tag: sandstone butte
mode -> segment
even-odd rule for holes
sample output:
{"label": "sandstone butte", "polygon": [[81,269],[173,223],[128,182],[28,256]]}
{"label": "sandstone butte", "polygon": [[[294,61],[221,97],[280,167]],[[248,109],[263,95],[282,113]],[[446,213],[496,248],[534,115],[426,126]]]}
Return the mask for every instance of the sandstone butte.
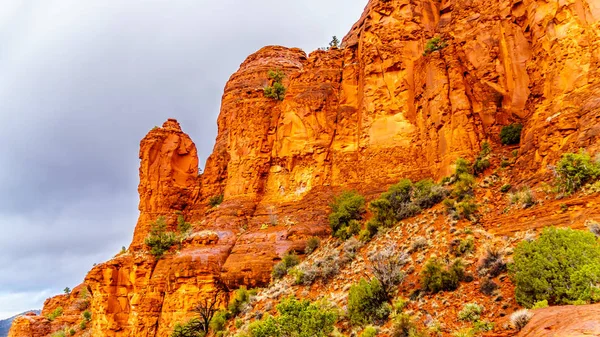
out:
{"label": "sandstone butte", "polygon": [[[498,145],[500,127],[515,121],[525,125],[512,176],[514,182],[540,183],[552,175],[548,167],[564,152],[584,148],[595,154],[600,148],[600,0],[370,0],[361,17],[342,41],[342,47],[316,51],[307,56],[301,49],[267,46],[248,57],[231,77],[224,90],[215,147],[200,175],[195,144],[173,118],[149,132],[140,145],[139,219],[128,251],[92,268],[81,285],[70,294],[47,299],[41,316],[20,316],[13,325],[9,337],[45,337],[65,325],[77,325],[81,318],[83,293],[89,294],[92,319],[85,334],[97,337],[168,337],[174,325],[188,318],[191,308],[221,281],[233,289],[242,285],[252,287],[268,285],[272,266],[289,250],[303,251],[307,237],[330,235],[326,214],[333,195],[345,189],[355,189],[371,198],[402,178],[440,178],[448,174],[456,157],[474,158],[484,139]],[[193,225],[193,232],[182,243],[181,248],[156,262],[143,245],[152,221],[164,215],[170,228],[175,230],[178,213]],[[528,215],[501,216],[486,222],[504,234],[567,221],[580,227],[584,218],[570,215],[554,216],[542,208],[529,215],[539,220],[527,222]],[[578,328],[579,313],[568,308],[550,308],[521,336],[547,336],[541,326],[555,323],[557,315],[568,321],[561,336],[580,336],[565,331]],[[284,85],[288,88],[284,101],[265,98],[262,88],[270,82],[266,72],[277,69],[285,73]],[[425,43],[437,35],[449,44],[440,51],[423,57]],[[597,197],[590,208],[576,206],[580,215],[598,214]],[[44,317],[60,306],[65,314],[51,322]],[[209,198],[222,194],[225,200],[217,207],[210,207]],[[572,205],[590,204],[585,199]]]}

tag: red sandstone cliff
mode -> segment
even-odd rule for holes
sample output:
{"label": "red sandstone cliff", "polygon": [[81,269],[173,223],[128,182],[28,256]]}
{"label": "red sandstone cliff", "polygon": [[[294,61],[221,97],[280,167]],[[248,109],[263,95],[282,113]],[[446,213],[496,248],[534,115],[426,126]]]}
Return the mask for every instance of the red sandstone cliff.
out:
{"label": "red sandstone cliff", "polygon": [[[600,4],[594,0],[510,0],[494,1],[466,0],[371,0],[339,49],[314,52],[307,56],[302,50],[267,46],[247,58],[225,86],[215,146],[202,175],[198,175],[196,146],[173,119],[143,138],[140,150],[140,216],[128,252],[92,269],[84,282],[91,292],[92,336],[167,336],[175,323],[186,318],[190,308],[214,287],[214,279],[221,279],[232,288],[244,284],[252,286],[268,284],[271,267],[290,248],[302,252],[306,238],[328,233],[326,216],[331,195],[351,187],[373,196],[401,178],[444,177],[451,169],[451,163],[459,156],[473,157],[484,139],[497,140],[500,127],[515,120],[525,124],[515,179],[542,177],[562,152],[584,147],[593,152],[599,150],[600,84]],[[173,230],[178,213],[193,225],[193,233],[157,263],[146,251],[143,243],[153,220],[163,215]],[[62,324],[71,324],[67,318],[50,323],[41,317],[26,317],[15,321],[10,337],[45,336]],[[282,102],[263,97],[263,88],[268,82],[267,72],[273,68],[284,71],[287,94]],[[422,53],[428,39],[440,35],[449,46],[426,57]],[[223,193],[225,202],[213,209],[208,205],[209,198]],[[50,301],[67,303],[61,296]]]}

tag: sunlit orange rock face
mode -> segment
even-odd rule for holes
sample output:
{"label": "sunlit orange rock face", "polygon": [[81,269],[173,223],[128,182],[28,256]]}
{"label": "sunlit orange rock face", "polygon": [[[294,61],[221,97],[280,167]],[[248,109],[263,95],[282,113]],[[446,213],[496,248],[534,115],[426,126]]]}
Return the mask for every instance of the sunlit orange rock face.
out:
{"label": "sunlit orange rock face", "polygon": [[[599,151],[600,79],[600,4],[592,0],[554,0],[492,1],[372,0],[339,48],[311,53],[277,46],[265,47],[247,58],[225,86],[215,148],[200,176],[195,145],[174,119],[153,130],[142,140],[140,151],[140,215],[129,251],[93,268],[84,281],[91,293],[91,336],[168,336],[174,324],[188,318],[191,307],[214,288],[215,279],[223,280],[231,289],[241,285],[258,286],[268,283],[272,266],[290,249],[301,252],[308,237],[328,234],[327,211],[333,195],[344,189],[356,189],[370,197],[402,178],[444,177],[452,170],[451,164],[458,156],[473,157],[485,139],[497,140],[501,126],[514,122],[523,123],[524,129],[517,165],[523,177],[546,173],[562,152],[582,147]],[[192,225],[192,233],[157,262],[148,252],[144,243],[152,222],[162,215],[172,231],[180,214]],[[11,337],[44,336],[70,322],[67,315],[50,324],[41,317],[18,318],[11,331]],[[263,88],[271,83],[268,70],[282,70],[287,91],[283,102],[264,97]],[[422,55],[427,41],[439,35],[449,46],[427,56]],[[224,202],[215,208],[209,205],[210,198],[223,194]],[[45,312],[55,304],[48,303]]]}

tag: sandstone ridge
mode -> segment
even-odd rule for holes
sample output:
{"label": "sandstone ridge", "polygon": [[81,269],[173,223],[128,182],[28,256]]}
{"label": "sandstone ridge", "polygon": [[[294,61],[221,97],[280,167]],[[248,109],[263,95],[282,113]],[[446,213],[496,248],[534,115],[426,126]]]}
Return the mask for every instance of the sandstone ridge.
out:
{"label": "sandstone ridge", "polygon": [[[269,283],[272,266],[290,249],[302,253],[308,237],[328,235],[327,212],[332,196],[345,189],[355,189],[371,198],[402,178],[442,178],[450,172],[457,157],[474,158],[484,139],[498,145],[500,127],[515,121],[524,125],[512,181],[537,183],[550,175],[549,167],[563,152],[586,148],[592,152],[600,151],[600,6],[595,0],[442,0],[371,0],[339,48],[305,54],[301,49],[267,46],[247,58],[230,78],[224,90],[215,147],[200,175],[195,144],[173,118],[149,132],[140,143],[139,219],[128,251],[92,268],[80,289],[87,289],[92,320],[87,331],[77,331],[75,335],[167,337],[176,323],[185,319],[194,305],[221,281],[232,290],[241,285],[263,286]],[[41,316],[24,316],[14,321],[9,337],[45,337],[65,325],[77,324],[81,298],[76,291],[47,300],[43,316],[62,305],[66,314],[52,322]],[[162,215],[171,230],[176,230],[179,215],[192,225],[192,232],[159,261],[155,261],[143,244],[152,222]],[[264,97],[263,88],[271,83],[267,71],[280,70],[286,75],[282,82],[288,90],[282,102]],[[488,218],[486,224],[506,223],[506,229],[496,228],[499,233],[508,234],[529,229],[513,220],[519,215],[509,215],[499,222]],[[449,44],[444,50],[423,56],[425,44],[436,35]],[[223,194],[223,203],[211,208],[210,199]]]}

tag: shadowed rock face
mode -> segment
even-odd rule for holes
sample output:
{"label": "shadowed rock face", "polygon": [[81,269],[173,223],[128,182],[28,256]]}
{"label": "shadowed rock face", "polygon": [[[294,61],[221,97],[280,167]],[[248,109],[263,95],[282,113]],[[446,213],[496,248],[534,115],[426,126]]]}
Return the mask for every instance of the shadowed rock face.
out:
{"label": "shadowed rock face", "polygon": [[536,310],[534,316],[524,329],[518,335],[518,337],[577,337],[600,336],[600,305],[597,304],[593,305],[553,307]]}
{"label": "shadowed rock face", "polygon": [[[265,47],[247,58],[225,87],[214,150],[200,176],[195,145],[174,119],[149,132],[140,144],[140,215],[129,251],[93,268],[84,281],[91,293],[92,336],[167,336],[176,322],[186,319],[192,306],[214,289],[215,280],[223,280],[231,289],[240,285],[259,286],[268,283],[272,266],[289,250],[303,251],[306,238],[328,234],[327,211],[333,195],[344,189],[356,189],[370,197],[402,178],[445,177],[452,169],[451,164],[458,156],[472,157],[485,139],[497,140],[501,126],[517,121],[525,125],[516,168],[523,178],[548,174],[547,165],[554,163],[562,152],[583,147],[598,151],[600,103],[600,5],[591,0],[553,0],[491,1],[371,0],[359,20],[343,40],[343,48],[314,52],[307,56],[302,50],[275,46]],[[193,226],[193,232],[159,262],[146,252],[144,241],[154,220],[164,215],[170,230],[175,230],[179,213]],[[44,336],[57,329],[64,318],[51,323],[40,317],[24,317],[15,322],[10,337]],[[283,102],[263,97],[263,88],[269,83],[268,70],[282,70],[287,91]],[[424,46],[433,36],[440,36],[449,46],[423,57]],[[210,208],[209,198],[224,194],[223,204]],[[59,296],[50,301],[67,305],[69,300]]]}

